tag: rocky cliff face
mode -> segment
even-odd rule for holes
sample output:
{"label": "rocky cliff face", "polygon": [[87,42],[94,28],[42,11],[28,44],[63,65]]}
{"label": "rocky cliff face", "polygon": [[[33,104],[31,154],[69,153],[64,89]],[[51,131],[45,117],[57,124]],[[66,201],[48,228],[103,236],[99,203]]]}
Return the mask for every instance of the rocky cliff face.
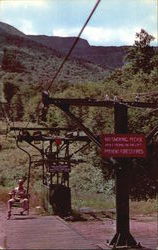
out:
{"label": "rocky cliff face", "polygon": [[[80,38],[73,51],[72,52],[71,57],[75,57],[92,62],[101,66],[104,67],[113,69],[114,68],[121,67],[123,64],[123,59],[125,55],[127,47],[127,46],[118,47],[114,46],[110,46],[106,47],[102,46],[90,46],[88,42],[84,39]],[[58,37],[38,35],[39,36],[33,35],[35,36],[29,36],[31,39],[42,44],[51,48],[59,51],[66,54],[72,46],[76,38],[74,37]]]}
{"label": "rocky cliff face", "polygon": [[[36,35],[29,35],[29,39],[30,38],[35,41],[38,42],[43,43],[41,44],[46,45],[51,48],[54,49],[63,51],[67,49],[70,49],[76,38],[77,37],[60,37],[54,36]],[[77,48],[81,48],[82,49],[90,47],[89,43],[85,40],[83,39],[79,39],[79,40],[75,47]]]}
{"label": "rocky cliff face", "polygon": [[[35,35],[26,35],[10,25],[6,24],[7,23],[0,22],[0,43],[4,45],[8,43],[10,44],[17,45],[21,47],[26,45],[36,47],[36,43],[38,45],[37,47],[43,46],[51,49],[58,52],[63,54],[67,54],[69,50],[72,46],[76,38],[77,37],[59,37],[55,36]],[[107,69],[112,69],[122,67],[123,63],[123,59],[125,55],[127,47],[126,46],[122,47],[110,46],[106,47],[102,46],[90,46],[88,42],[84,39],[80,38],[77,43],[73,51],[72,52],[71,57],[78,58],[84,61],[85,60],[91,62],[100,66]]]}

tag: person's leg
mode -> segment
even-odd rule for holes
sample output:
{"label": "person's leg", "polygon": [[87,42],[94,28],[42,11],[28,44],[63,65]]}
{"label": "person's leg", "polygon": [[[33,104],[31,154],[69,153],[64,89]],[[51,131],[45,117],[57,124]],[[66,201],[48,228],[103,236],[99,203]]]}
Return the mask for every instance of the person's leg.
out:
{"label": "person's leg", "polygon": [[26,198],[21,201],[21,202],[23,210],[22,213],[25,211],[28,211],[29,209],[29,202],[27,198]]}
{"label": "person's leg", "polygon": [[13,198],[9,200],[8,201],[8,217],[7,218],[9,219],[11,215],[11,210],[13,202],[14,204],[14,199]]}

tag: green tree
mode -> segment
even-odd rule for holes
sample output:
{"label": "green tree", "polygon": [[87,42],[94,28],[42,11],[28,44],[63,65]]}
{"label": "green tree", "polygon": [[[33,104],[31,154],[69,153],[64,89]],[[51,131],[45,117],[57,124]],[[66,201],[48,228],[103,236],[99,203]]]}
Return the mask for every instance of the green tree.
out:
{"label": "green tree", "polygon": [[147,33],[144,29],[141,29],[140,33],[136,33],[136,37],[137,39],[134,44],[129,50],[126,57],[125,58],[125,62],[129,63],[134,71],[135,74],[141,70],[146,73],[150,73],[153,68],[153,66],[152,59],[155,54],[155,50],[154,47],[150,46],[150,44],[155,38],[151,35]]}

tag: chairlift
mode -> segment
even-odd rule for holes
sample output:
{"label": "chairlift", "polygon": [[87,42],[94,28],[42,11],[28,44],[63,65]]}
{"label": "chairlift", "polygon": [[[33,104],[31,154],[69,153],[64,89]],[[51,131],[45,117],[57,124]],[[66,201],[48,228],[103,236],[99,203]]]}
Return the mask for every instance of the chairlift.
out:
{"label": "chairlift", "polygon": [[[10,219],[11,217],[11,208],[21,208],[23,207],[23,203],[26,203],[26,200],[24,199],[27,199],[27,207],[26,211],[21,211],[18,213],[14,213],[14,215],[29,215],[30,194],[29,193],[30,176],[31,164],[31,157],[29,153],[25,150],[19,146],[18,139],[16,139],[16,143],[17,147],[27,154],[29,158],[29,161],[28,174],[27,178],[23,178],[20,180],[24,183],[27,179],[26,189],[23,190],[26,190],[26,194],[24,191],[24,197],[23,197],[18,194],[17,193],[17,197],[19,195],[18,199],[16,196],[16,191],[14,192],[15,189],[9,193],[10,198],[8,202],[10,201],[10,210],[8,211],[8,215],[7,219]],[[9,202],[8,205],[9,207]],[[12,202],[11,200],[12,198]]]}
{"label": "chairlift", "polygon": [[[15,188],[9,193],[10,199],[8,200],[8,204],[9,208],[7,220],[11,218],[11,211],[13,208],[13,215],[29,215],[29,210],[30,194],[28,192],[28,186],[27,189],[24,187],[23,192],[22,190],[20,194],[19,186]],[[18,181],[21,182],[23,186],[23,184],[26,180],[26,178],[22,178],[22,179]],[[18,208],[17,209],[15,213],[14,208]],[[23,211],[20,211],[19,208],[23,209]]]}
{"label": "chairlift", "polygon": [[[47,190],[48,193],[46,197],[49,197],[48,201],[56,213],[59,208],[59,214],[64,213],[64,209],[61,213],[59,207],[63,207],[67,214],[70,210],[71,204],[71,190],[69,186],[69,175],[71,171],[71,167],[81,162],[81,161],[73,158],[79,152],[85,149],[89,145],[90,141],[87,137],[80,134],[80,131],[75,131],[69,138],[69,135],[61,135],[60,131],[65,131],[70,132],[70,128],[32,128],[24,128],[14,127],[13,130],[18,130],[19,134],[16,139],[16,144],[19,149],[26,153],[29,159],[29,164],[27,178],[27,187],[28,201],[30,201],[29,189],[30,175],[31,169],[41,167],[42,173],[43,190]],[[71,149],[71,145],[75,142],[81,142],[85,144],[81,146],[75,151],[73,147]],[[36,150],[36,154],[34,151],[29,152],[26,148],[22,146],[23,142],[27,143],[31,147]],[[21,203],[20,201],[12,203],[12,207],[21,207]],[[49,133],[43,134],[42,130],[49,132]],[[58,135],[54,134],[58,130]],[[56,208],[55,211],[54,209],[54,203]],[[50,132],[54,132],[53,134]],[[30,132],[33,131],[33,133]]]}

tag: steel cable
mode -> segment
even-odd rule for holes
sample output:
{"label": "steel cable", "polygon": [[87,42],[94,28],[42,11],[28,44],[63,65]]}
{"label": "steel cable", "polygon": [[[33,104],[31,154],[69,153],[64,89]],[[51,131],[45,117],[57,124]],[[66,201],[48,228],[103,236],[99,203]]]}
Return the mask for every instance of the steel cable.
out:
{"label": "steel cable", "polygon": [[102,0],[98,0],[92,10],[90,14],[87,19],[78,35],[75,40],[73,44],[68,53],[62,62],[59,68],[53,78],[51,82],[46,90],[48,91],[52,86],[52,85],[60,72],[65,63],[68,59],[76,45],[81,35],[88,23],[96,9],[101,1]]}

